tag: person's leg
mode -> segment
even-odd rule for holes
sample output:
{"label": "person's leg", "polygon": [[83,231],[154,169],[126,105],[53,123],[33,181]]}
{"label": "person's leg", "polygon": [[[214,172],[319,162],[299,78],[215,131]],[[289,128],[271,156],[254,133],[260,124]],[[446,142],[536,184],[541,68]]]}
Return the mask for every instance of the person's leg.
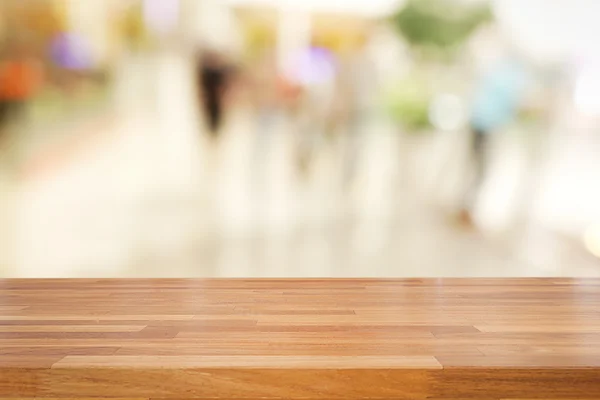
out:
{"label": "person's leg", "polygon": [[220,101],[218,99],[214,106],[213,113],[213,128],[216,134],[219,131],[222,125],[223,119],[223,107]]}
{"label": "person's leg", "polygon": [[473,140],[472,147],[474,175],[473,182],[473,187],[477,193],[485,178],[487,159],[486,155],[487,149],[487,133],[483,131],[474,129],[473,132]]}
{"label": "person's leg", "polygon": [[[8,118],[9,112],[9,104],[5,101],[0,101],[0,151],[4,146],[4,142],[7,136],[7,132],[8,128],[7,128],[9,117]],[[2,156],[0,153],[0,157]]]}
{"label": "person's leg", "polygon": [[11,100],[7,101],[0,101],[0,136],[5,136],[13,123],[23,118],[25,114],[25,103],[20,101],[14,101]]}
{"label": "person's leg", "polygon": [[16,122],[21,122],[24,114],[25,104],[19,101],[8,100],[0,102],[0,157],[5,166],[15,166],[19,162],[20,154],[20,150],[18,146],[19,142],[15,140],[15,135],[16,133],[14,127]]}
{"label": "person's leg", "polygon": [[347,139],[346,137],[343,171],[343,182],[344,186],[348,186],[353,180],[356,174],[360,155],[363,124],[364,117],[363,112],[354,110],[346,120],[347,129],[346,130]]}
{"label": "person's leg", "polygon": [[9,103],[5,101],[0,101],[0,136],[4,130],[7,123],[9,111]]}
{"label": "person's leg", "polygon": [[207,126],[209,133],[213,137],[217,135],[217,132],[220,125],[220,110],[217,102],[213,99],[208,98],[205,102],[205,111]]}
{"label": "person's leg", "polygon": [[472,128],[470,131],[470,153],[469,162],[473,172],[463,198],[462,204],[461,217],[466,221],[471,222],[471,216],[477,204],[481,186],[485,178],[485,173],[487,161],[486,156],[487,138],[488,136],[486,132],[480,129]]}

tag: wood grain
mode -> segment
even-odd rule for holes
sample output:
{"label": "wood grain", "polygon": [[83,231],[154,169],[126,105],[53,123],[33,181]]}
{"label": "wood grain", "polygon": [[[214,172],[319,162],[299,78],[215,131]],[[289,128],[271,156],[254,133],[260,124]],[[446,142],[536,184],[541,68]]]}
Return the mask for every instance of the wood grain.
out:
{"label": "wood grain", "polygon": [[128,399],[306,399],[381,399],[508,400],[529,399],[600,400],[600,280],[550,279],[477,279],[333,280],[241,279],[185,280],[102,279],[56,280],[0,280],[0,400],[44,398],[65,399],[97,398]]}

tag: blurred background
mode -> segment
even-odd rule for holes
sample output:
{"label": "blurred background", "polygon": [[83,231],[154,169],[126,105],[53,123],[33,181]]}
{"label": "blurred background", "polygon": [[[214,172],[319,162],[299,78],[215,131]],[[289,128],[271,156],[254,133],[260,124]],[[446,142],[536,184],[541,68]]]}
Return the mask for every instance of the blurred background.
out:
{"label": "blurred background", "polygon": [[0,5],[0,277],[403,277],[600,276],[600,50],[598,46],[600,2],[595,0],[1,0]]}

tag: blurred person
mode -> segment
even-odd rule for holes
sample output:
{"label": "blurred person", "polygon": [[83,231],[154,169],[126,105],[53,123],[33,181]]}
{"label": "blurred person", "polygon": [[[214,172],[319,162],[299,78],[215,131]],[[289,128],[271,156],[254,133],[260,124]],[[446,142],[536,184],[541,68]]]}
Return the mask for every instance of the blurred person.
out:
{"label": "blurred person", "polygon": [[296,114],[294,123],[296,131],[296,159],[298,172],[304,176],[309,173],[310,167],[316,151],[317,143],[320,139],[322,131],[326,108],[322,107],[322,103],[319,101],[318,94],[309,87],[303,87],[302,89],[299,107]]}
{"label": "blurred person", "polygon": [[299,117],[302,110],[302,101],[304,93],[304,89],[300,83],[290,79],[283,74],[279,73],[276,82],[276,96],[278,103],[285,117],[289,120],[296,121]]}
{"label": "blurred person", "polygon": [[270,130],[281,104],[278,97],[278,73],[276,64],[275,55],[271,53],[266,53],[254,68],[253,81],[253,92],[258,122],[259,135],[264,137],[266,132]]}
{"label": "blurred person", "polygon": [[223,60],[221,56],[214,52],[209,51],[205,52],[199,63],[198,79],[200,87],[201,97],[209,131],[212,137],[217,137],[223,121],[224,111],[224,97],[231,71]]}
{"label": "blurred person", "polygon": [[23,118],[26,110],[27,103],[32,99],[40,85],[41,81],[41,68],[26,46],[22,44],[11,44],[7,46],[5,51],[0,60],[0,136],[4,136],[8,124]]}
{"label": "blurred person", "polygon": [[299,84],[301,88],[300,92],[299,105],[295,123],[297,132],[297,158],[299,173],[304,174],[308,173],[318,145],[327,131],[327,124],[331,115],[335,93],[336,65],[333,53],[325,48],[315,47],[305,49],[291,60],[292,69],[288,72],[288,79]]}
{"label": "blurred person", "polygon": [[361,135],[370,110],[372,105],[372,95],[376,88],[376,76],[372,67],[364,51],[356,51],[348,57],[344,67],[342,77],[340,81],[341,99],[344,103],[343,119],[342,124],[345,125],[346,139],[346,145],[344,149],[343,174],[343,184],[347,186],[351,183],[356,172],[356,167],[359,161],[361,141]]}
{"label": "blurred person", "polygon": [[[279,89],[279,74],[277,68],[275,53],[271,51],[266,51],[252,66],[250,74],[252,101],[252,107],[255,112],[256,118],[255,165],[264,167],[270,143],[271,137],[279,119],[284,109],[283,98],[280,94]],[[264,172],[260,167],[257,172],[263,173]]]}
{"label": "blurred person", "polygon": [[463,197],[461,210],[458,218],[465,224],[472,224],[472,215],[477,203],[481,187],[486,178],[488,159],[488,148],[490,136],[515,120],[519,111],[525,90],[526,80],[526,73],[523,64],[515,57],[503,57],[492,63],[476,86],[475,94],[471,110],[469,144],[473,175],[472,179]]}

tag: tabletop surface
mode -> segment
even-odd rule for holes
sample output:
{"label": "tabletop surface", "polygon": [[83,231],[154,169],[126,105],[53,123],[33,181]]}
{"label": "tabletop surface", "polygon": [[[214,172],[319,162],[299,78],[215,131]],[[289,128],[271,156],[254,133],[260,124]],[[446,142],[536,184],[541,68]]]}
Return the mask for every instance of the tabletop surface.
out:
{"label": "tabletop surface", "polygon": [[[270,371],[344,371],[369,370],[376,374],[385,371],[442,371],[450,375],[454,371],[526,370],[595,373],[600,380],[600,279],[404,279],[382,280],[352,279],[339,280],[321,279],[158,279],[87,279],[83,280],[0,280],[0,368],[15,376],[42,370],[71,377],[83,371],[160,371],[165,374],[183,370],[244,372],[253,370]],[[39,388],[21,395],[39,394]],[[0,377],[0,396],[3,382]]]}

